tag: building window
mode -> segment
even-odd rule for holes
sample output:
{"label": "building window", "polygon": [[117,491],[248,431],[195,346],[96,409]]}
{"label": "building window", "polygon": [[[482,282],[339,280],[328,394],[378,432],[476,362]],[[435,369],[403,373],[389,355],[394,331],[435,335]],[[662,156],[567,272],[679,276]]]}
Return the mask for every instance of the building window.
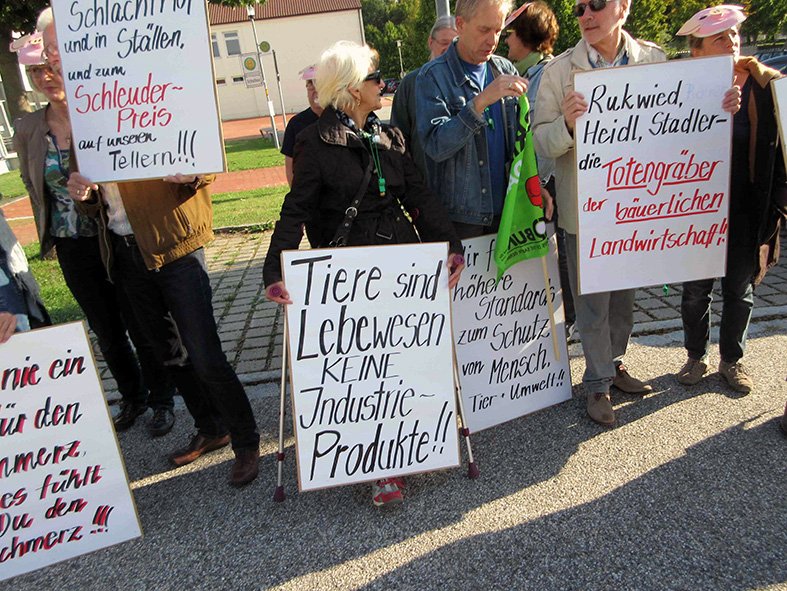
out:
{"label": "building window", "polygon": [[211,33],[211,40],[213,55],[214,58],[221,58],[220,53],[218,39],[216,33]]}
{"label": "building window", "polygon": [[216,79],[216,84],[217,86],[226,84],[226,79],[224,78],[218,78],[220,79]]}
{"label": "building window", "polygon": [[233,76],[233,82],[236,83],[243,83],[244,81],[244,77],[242,76]]}
{"label": "building window", "polygon": [[229,56],[241,55],[240,45],[237,31],[232,31],[230,32],[224,32],[223,34],[228,57]]}

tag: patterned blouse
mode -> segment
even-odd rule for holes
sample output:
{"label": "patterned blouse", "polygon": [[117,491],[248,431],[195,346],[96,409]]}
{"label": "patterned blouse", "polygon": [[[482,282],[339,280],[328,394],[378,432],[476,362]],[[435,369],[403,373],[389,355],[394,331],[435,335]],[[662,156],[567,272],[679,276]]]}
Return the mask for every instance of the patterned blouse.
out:
{"label": "patterned blouse", "polygon": [[73,200],[69,196],[67,186],[69,171],[69,150],[59,150],[52,134],[47,134],[48,147],[45,159],[44,172],[44,181],[51,200],[50,216],[51,220],[50,233],[53,237],[64,238],[91,237],[99,234],[96,221],[76,211]]}

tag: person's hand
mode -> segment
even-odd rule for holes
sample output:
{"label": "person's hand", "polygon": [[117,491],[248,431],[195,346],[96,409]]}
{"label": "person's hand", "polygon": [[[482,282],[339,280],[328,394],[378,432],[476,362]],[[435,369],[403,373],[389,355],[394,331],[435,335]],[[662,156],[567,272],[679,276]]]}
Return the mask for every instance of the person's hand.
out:
{"label": "person's hand", "polygon": [[447,266],[450,274],[449,277],[449,290],[458,284],[462,271],[465,267],[465,259],[461,253],[451,253],[448,258],[448,262]]}
{"label": "person's hand", "polygon": [[524,78],[514,75],[500,75],[472,100],[474,108],[479,115],[488,107],[503,98],[509,96],[518,98],[523,94],[527,92],[528,85],[528,81]]}
{"label": "person's hand", "polygon": [[91,199],[91,191],[98,191],[98,185],[92,182],[78,172],[74,172],[70,174],[67,184],[69,195],[74,201],[78,201],[82,202]]}
{"label": "person's hand", "polygon": [[289,294],[282,280],[266,287],[265,294],[269,300],[279,304],[292,304],[292,302],[289,298]]}
{"label": "person's hand", "polygon": [[741,90],[739,86],[734,86],[727,90],[724,95],[722,105],[723,110],[733,115],[737,113],[741,106]]}
{"label": "person's hand", "polygon": [[561,107],[567,129],[573,135],[576,120],[588,111],[588,106],[584,99],[583,95],[573,90],[564,97]]}
{"label": "person's hand", "polygon": [[14,333],[16,328],[17,323],[16,316],[8,312],[0,312],[0,344],[7,342]]}
{"label": "person's hand", "polygon": [[185,175],[178,173],[178,174],[166,176],[163,180],[167,182],[173,183],[184,184],[192,184],[199,179],[199,175]]}
{"label": "person's hand", "polygon": [[547,189],[548,188],[542,186],[541,191],[544,207],[544,216],[547,221],[551,221],[554,211],[554,198]]}

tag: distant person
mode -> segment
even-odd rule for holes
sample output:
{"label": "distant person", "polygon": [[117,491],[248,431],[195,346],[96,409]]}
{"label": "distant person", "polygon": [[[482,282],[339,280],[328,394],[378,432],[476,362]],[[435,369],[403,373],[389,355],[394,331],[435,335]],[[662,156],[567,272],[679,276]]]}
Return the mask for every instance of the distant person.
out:
{"label": "distant person", "polygon": [[[699,11],[681,27],[677,34],[687,36],[692,57],[731,55],[735,62],[735,85],[742,89],[742,108],[734,115],[733,126],[728,238],[727,243],[726,274],[721,278],[722,306],[719,339],[719,372],[734,390],[747,395],[754,386],[753,380],[741,363],[744,354],[748,329],[754,302],[753,291],[768,269],[778,262],[780,233],[787,211],[787,186],[782,145],[779,140],[771,82],[782,76],[779,72],[760,63],[756,58],[740,56],[739,25],[747,19],[742,8],[734,5],[720,5]],[[681,309],[688,360],[677,374],[678,382],[691,385],[699,382],[708,369],[707,360],[711,318],[711,303],[714,278],[684,282]]]}
{"label": "distant person", "polygon": [[[299,135],[296,151],[294,183],[282,206],[280,218],[276,224],[264,265],[263,274],[267,299],[280,304],[291,304],[290,296],[282,279],[280,255],[282,251],[299,247],[302,224],[312,227],[321,247],[334,245],[361,246],[365,245],[416,243],[422,241],[449,241],[449,286],[453,287],[458,281],[464,265],[461,243],[439,201],[426,186],[410,158],[406,156],[404,139],[398,129],[382,124],[374,112],[382,107],[381,96],[384,86],[378,66],[377,51],[348,41],[340,41],[324,52],[318,67],[316,83],[324,110],[318,122]],[[372,502],[378,507],[403,501],[403,482],[401,478],[386,478],[373,483]],[[418,212],[413,223],[402,212],[402,207]]]}
{"label": "distant person", "polygon": [[293,163],[295,143],[298,134],[304,129],[317,121],[323,110],[319,103],[314,83],[316,75],[316,65],[311,65],[300,72],[301,78],[305,83],[309,107],[291,118],[286,127],[282,144],[281,152],[285,157],[285,170],[288,184],[292,187],[293,177]]}
{"label": "distant person", "polygon": [[[426,165],[424,152],[418,137],[416,119],[416,80],[420,67],[408,73],[400,82],[393,99],[391,113],[391,125],[399,128],[405,139],[407,149],[422,175],[426,177]],[[431,30],[427,44],[430,51],[430,61],[444,54],[448,49],[456,35],[456,22],[454,17],[449,15],[443,15],[436,20]]]}
{"label": "distant person", "polygon": [[[531,111],[531,122],[538,106],[536,99],[543,69],[553,58],[552,52],[559,33],[559,26],[555,15],[546,3],[539,0],[527,2],[511,14],[506,20],[504,27],[507,33],[506,42],[509,48],[508,58],[513,62],[520,75],[529,80],[527,93]],[[568,276],[568,266],[565,241],[565,233],[558,223],[559,212],[556,207],[552,218],[555,223],[559,263],[559,270],[565,317],[567,338],[572,337],[575,318],[573,295]],[[546,188],[551,195],[555,196],[555,163],[553,158],[540,154],[538,158],[538,170],[542,186]]]}
{"label": "distant person", "polygon": [[64,279],[98,341],[98,347],[116,383],[121,399],[119,411],[113,417],[114,429],[119,432],[129,429],[149,407],[154,412],[146,427],[152,437],[167,435],[174,425],[174,388],[144,337],[135,324],[127,298],[110,281],[101,259],[97,226],[94,220],[77,212],[66,187],[71,167],[71,127],[62,75],[44,60],[43,49],[46,43],[55,57],[59,56],[51,11],[47,8],[38,20],[44,30],[17,42],[19,63],[24,65],[34,88],[46,96],[49,104],[44,108],[24,116],[15,122],[14,142],[19,158],[20,172],[31,202],[42,257],[55,250]]}

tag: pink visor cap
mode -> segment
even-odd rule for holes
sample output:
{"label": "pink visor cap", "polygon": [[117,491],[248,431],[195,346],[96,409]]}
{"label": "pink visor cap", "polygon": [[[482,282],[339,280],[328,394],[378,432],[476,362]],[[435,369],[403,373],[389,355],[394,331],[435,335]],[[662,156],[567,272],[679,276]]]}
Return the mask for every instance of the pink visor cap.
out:
{"label": "pink visor cap", "polygon": [[743,7],[735,5],[720,5],[700,10],[684,24],[676,34],[680,36],[693,36],[699,38],[703,38],[712,36],[727,30],[745,21],[747,17],[743,11]]}
{"label": "pink visor cap", "polygon": [[511,13],[506,19],[503,27],[504,29],[510,26],[522,13],[531,3],[527,2],[521,6]]}
{"label": "pink visor cap", "polygon": [[26,66],[44,65],[46,62],[43,56],[43,39],[41,33],[34,33],[22,37],[11,42],[9,50],[16,53],[20,64]]}
{"label": "pink visor cap", "polygon": [[316,73],[317,69],[316,65],[310,65],[299,72],[301,79],[307,81],[316,79]]}

